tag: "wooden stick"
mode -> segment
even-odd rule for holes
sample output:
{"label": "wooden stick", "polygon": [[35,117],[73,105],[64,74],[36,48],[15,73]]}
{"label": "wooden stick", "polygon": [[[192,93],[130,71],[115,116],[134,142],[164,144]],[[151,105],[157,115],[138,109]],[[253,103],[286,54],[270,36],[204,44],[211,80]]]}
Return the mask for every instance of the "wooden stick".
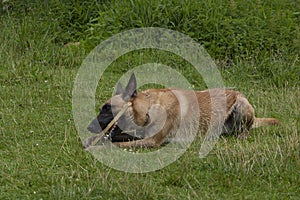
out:
{"label": "wooden stick", "polygon": [[125,104],[121,110],[113,119],[101,133],[96,137],[94,139],[91,144],[91,146],[95,146],[99,141],[103,135],[105,135],[112,126],[118,121],[121,116],[125,113],[129,106],[133,105],[132,104],[131,102],[127,102],[129,103]]}

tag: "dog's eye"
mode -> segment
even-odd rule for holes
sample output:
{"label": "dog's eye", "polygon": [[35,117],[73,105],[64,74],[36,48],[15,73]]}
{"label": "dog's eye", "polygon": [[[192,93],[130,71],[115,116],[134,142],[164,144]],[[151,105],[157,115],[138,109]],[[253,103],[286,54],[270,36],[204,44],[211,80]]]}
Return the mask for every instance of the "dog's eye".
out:
{"label": "dog's eye", "polygon": [[105,111],[110,111],[111,109],[111,105],[110,104],[106,104],[102,107],[102,111],[107,112]]}

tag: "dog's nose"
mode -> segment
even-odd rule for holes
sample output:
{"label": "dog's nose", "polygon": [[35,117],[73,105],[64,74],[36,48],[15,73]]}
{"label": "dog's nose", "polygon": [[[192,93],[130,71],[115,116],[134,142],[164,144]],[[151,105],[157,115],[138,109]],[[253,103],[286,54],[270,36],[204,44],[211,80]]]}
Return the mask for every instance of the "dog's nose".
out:
{"label": "dog's nose", "polygon": [[101,128],[97,118],[95,118],[89,125],[87,128],[87,130],[93,133],[99,133],[101,132]]}

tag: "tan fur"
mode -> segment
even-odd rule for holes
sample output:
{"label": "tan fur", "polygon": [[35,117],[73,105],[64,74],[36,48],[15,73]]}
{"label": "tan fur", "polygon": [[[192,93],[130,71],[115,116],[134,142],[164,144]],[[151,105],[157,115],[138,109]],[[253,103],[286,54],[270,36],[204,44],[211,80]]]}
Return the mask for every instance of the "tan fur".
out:
{"label": "tan fur", "polygon": [[[114,144],[123,147],[150,147],[159,146],[168,138],[175,134],[182,134],[182,137],[186,137],[194,131],[198,129],[204,135],[212,125],[216,124],[223,133],[231,132],[233,130],[239,132],[238,137],[242,139],[248,137],[250,129],[262,126],[279,124],[278,120],[271,118],[255,118],[253,108],[245,97],[239,92],[231,90],[216,89],[201,91],[192,91],[176,89],[150,89],[145,91],[137,93],[136,97],[129,100],[132,104],[123,117],[126,119],[131,119],[135,125],[132,125],[123,129],[124,132],[137,128],[144,128],[145,132],[144,139],[135,141],[125,142],[119,142]],[[116,105],[115,112],[118,112],[126,102],[122,99],[120,95],[116,95],[107,102]],[[193,121],[196,115],[195,110],[199,110],[199,122]],[[195,108],[195,103],[192,103],[195,94],[198,108]],[[224,98],[226,100],[224,106],[222,103]],[[216,109],[212,111],[212,103]],[[179,127],[182,119],[183,127]],[[220,112],[223,108],[225,112]],[[198,127],[194,127],[196,123]],[[220,110],[218,110],[219,105]]]}

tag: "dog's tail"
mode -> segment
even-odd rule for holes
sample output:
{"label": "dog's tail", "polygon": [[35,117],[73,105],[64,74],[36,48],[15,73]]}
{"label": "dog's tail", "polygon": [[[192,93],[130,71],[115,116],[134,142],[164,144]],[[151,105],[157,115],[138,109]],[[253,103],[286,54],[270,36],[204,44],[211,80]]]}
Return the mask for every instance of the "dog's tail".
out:
{"label": "dog's tail", "polygon": [[281,124],[280,121],[274,118],[255,118],[254,122],[251,128],[256,128],[264,126],[279,125]]}

